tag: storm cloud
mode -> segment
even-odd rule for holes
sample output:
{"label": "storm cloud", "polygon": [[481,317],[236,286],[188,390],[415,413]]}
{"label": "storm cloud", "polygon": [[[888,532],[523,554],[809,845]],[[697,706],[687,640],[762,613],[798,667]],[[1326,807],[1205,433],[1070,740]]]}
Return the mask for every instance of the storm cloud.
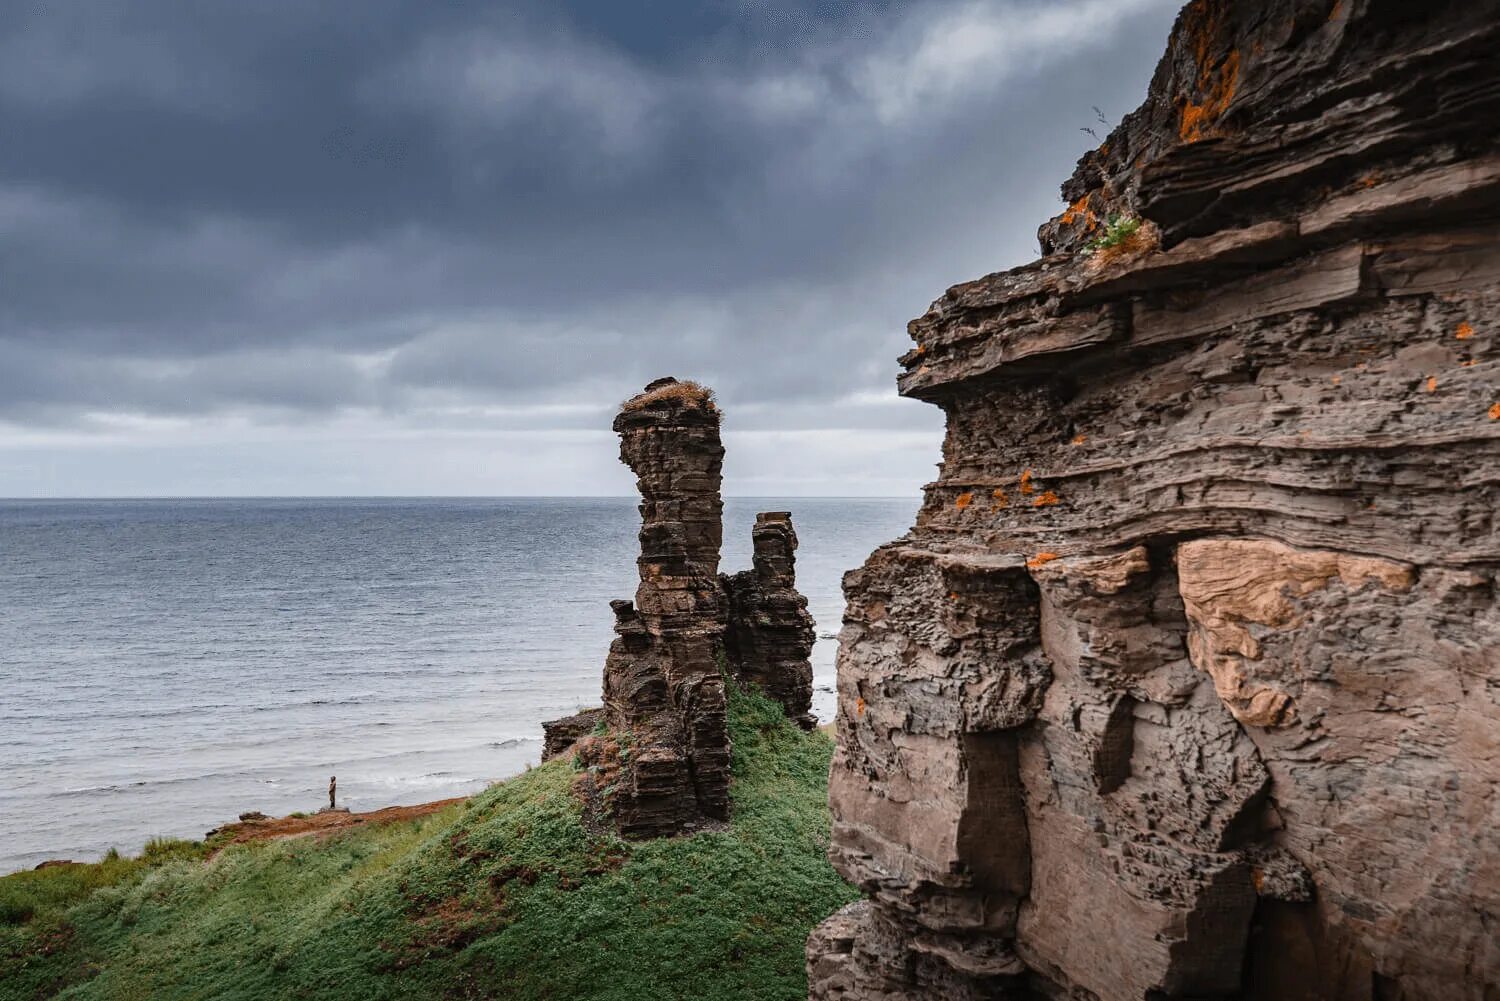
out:
{"label": "storm cloud", "polygon": [[940,414],[894,395],[895,359],[908,345],[903,326],[949,284],[1031,259],[1036,226],[1056,210],[1057,186],[1086,147],[1095,104],[1116,119],[1142,94],[1178,0],[935,0],[919,4],[790,2],[449,4],[410,2],[39,2],[6,5],[0,25],[0,494],[629,493],[606,426],[617,401],[666,372],[714,384],[728,413],[731,493],[909,493],[937,461]]}

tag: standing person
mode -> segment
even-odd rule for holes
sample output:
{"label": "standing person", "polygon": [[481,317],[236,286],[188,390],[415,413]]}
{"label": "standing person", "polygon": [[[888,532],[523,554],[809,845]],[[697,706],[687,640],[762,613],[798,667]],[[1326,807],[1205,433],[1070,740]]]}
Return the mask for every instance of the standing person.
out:
{"label": "standing person", "polygon": [[336,776],[331,776],[328,787],[329,805],[329,809],[332,810],[336,808],[335,802],[336,800]]}

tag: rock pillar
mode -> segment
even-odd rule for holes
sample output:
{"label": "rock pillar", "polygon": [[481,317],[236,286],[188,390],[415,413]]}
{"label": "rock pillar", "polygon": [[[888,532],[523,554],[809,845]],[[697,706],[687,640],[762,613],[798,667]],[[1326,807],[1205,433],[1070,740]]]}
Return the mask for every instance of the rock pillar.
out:
{"label": "rock pillar", "polygon": [[753,568],[723,578],[728,607],[727,652],[741,680],[757,684],[782,704],[788,716],[807,729],[817,724],[811,710],[812,677],[810,656],[815,637],[813,620],[807,610],[807,600],[795,587],[795,552],[799,543],[788,512],[759,513],[753,531]]}
{"label": "rock pillar", "polygon": [[[726,713],[726,682],[756,685],[777,700],[800,725],[812,726],[810,654],[814,631],[806,600],[795,588],[794,557],[797,541],[788,512],[759,514],[754,530],[754,569],[730,576],[718,574],[722,533],[722,470],[721,415],[710,391],[696,384],[668,378],[654,382],[624,404],[613,425],[621,440],[621,459],[635,472],[642,499],[638,588],[634,600],[612,601],[616,634],[605,663],[602,708],[544,724],[547,758],[579,745],[608,778],[587,793],[590,803],[607,805],[621,833],[634,838],[668,835],[728,817],[730,752]],[[602,721],[606,732],[592,736]]]}
{"label": "rock pillar", "polygon": [[722,528],[720,414],[709,393],[696,385],[663,378],[624,404],[613,425],[621,440],[620,458],[635,472],[642,499],[638,588],[634,603],[616,602],[616,636],[605,665],[604,692],[607,723],[628,752],[613,802],[620,832],[632,836],[652,836],[676,832],[695,819],[724,819],[728,815],[729,743],[725,713],[725,682],[720,666],[724,620],[717,580]]}

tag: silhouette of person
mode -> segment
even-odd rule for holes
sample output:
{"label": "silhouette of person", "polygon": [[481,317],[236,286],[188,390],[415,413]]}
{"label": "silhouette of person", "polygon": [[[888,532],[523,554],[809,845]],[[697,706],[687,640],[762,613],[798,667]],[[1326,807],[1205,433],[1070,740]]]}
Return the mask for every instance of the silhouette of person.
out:
{"label": "silhouette of person", "polygon": [[328,787],[329,803],[329,810],[336,809],[335,800],[336,802],[336,776],[331,776]]}

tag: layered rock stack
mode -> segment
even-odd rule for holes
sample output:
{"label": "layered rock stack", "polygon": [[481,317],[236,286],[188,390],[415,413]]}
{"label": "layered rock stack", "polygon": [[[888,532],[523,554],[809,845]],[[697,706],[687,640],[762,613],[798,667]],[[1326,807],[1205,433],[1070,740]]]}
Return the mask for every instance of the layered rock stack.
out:
{"label": "layered rock stack", "polygon": [[1042,261],[953,288],[913,324],[901,390],[946,410],[944,462],[913,532],[850,574],[839,662],[839,745],[831,773],[834,863],[868,895],[818,928],[808,946],[814,999],[1001,998],[1490,1001],[1500,992],[1500,248],[1500,4],[1377,0],[1196,0],[1182,13],[1147,99],[1065,185],[1070,209],[1042,229]]}
{"label": "layered rock stack", "polygon": [[817,724],[811,711],[812,673],[809,657],[815,640],[814,623],[807,609],[807,600],[795,587],[795,551],[799,543],[788,512],[759,513],[752,532],[753,568],[722,579],[728,607],[727,653],[740,678],[756,684],[781,703],[788,716],[808,730]]}
{"label": "layered rock stack", "polygon": [[602,708],[545,724],[547,757],[562,753],[603,724],[607,749],[589,748],[611,775],[607,802],[620,832],[633,838],[673,834],[702,822],[727,819],[729,809],[730,744],[726,718],[725,672],[732,672],[737,680],[761,685],[800,722],[810,721],[812,621],[796,589],[792,562],[797,540],[786,512],[760,514],[755,529],[755,570],[730,577],[718,574],[722,533],[722,470],[721,415],[709,391],[696,384],[668,378],[655,381],[623,406],[613,425],[621,440],[621,458],[635,473],[642,498],[638,589],[634,601],[613,601],[616,634],[605,664]]}
{"label": "layered rock stack", "polygon": [[642,498],[638,587],[635,602],[614,601],[616,638],[611,646],[604,675],[606,722],[617,734],[629,734],[630,756],[613,803],[620,831],[636,837],[673,833],[693,818],[723,819],[728,816],[729,740],[726,726],[724,681],[716,659],[724,626],[717,576],[722,529],[720,415],[710,396],[696,386],[665,378],[647,385],[645,392],[627,401],[613,425],[621,440],[621,458],[635,473]]}

